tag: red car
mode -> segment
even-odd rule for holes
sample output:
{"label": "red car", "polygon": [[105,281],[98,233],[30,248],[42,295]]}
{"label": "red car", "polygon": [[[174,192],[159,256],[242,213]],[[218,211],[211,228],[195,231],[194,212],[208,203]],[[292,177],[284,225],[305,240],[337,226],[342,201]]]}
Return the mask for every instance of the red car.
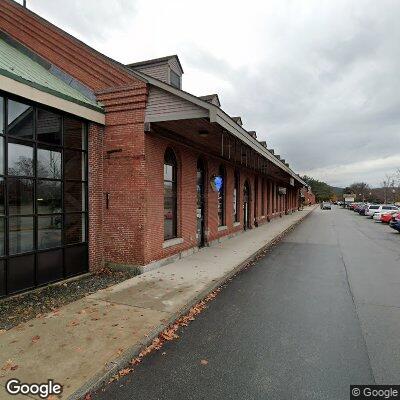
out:
{"label": "red car", "polygon": [[392,220],[391,219],[396,217],[400,215],[400,213],[386,213],[381,215],[381,219],[380,219],[382,223],[388,223]]}

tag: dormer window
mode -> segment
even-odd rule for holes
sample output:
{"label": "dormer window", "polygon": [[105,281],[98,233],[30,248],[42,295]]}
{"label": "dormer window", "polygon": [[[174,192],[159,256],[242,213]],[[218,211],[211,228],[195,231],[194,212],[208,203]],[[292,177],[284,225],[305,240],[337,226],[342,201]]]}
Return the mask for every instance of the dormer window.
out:
{"label": "dormer window", "polygon": [[179,89],[181,88],[181,77],[176,73],[172,70],[170,70],[170,84],[175,87]]}
{"label": "dormer window", "polygon": [[134,70],[139,71],[158,80],[166,83],[179,89],[181,89],[182,85],[182,78],[183,70],[180,63],[179,58],[175,55],[154,59],[138,62],[126,65],[130,68]]}

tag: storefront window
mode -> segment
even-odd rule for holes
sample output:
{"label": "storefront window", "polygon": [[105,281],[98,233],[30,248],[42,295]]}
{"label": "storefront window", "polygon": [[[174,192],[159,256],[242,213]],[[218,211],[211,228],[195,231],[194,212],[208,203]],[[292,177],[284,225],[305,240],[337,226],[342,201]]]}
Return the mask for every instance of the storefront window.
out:
{"label": "storefront window", "polygon": [[[11,99],[0,97],[0,261],[4,267],[3,282],[0,282],[0,287],[7,287],[7,294],[30,288],[36,285],[75,275],[87,271],[87,184],[87,132],[86,123],[78,119]],[[68,254],[76,256],[74,260],[68,259]]]}
{"label": "storefront window", "polygon": [[34,234],[33,225],[34,221],[33,217],[9,217],[9,254],[12,255],[32,251],[34,248]]}
{"label": "storefront window", "polygon": [[177,161],[174,153],[172,149],[167,149],[164,159],[164,239],[166,240],[174,238],[177,236]]}
{"label": "storefront window", "polygon": [[48,249],[61,246],[62,242],[62,215],[54,215],[50,216],[42,216],[38,217],[38,249]]}

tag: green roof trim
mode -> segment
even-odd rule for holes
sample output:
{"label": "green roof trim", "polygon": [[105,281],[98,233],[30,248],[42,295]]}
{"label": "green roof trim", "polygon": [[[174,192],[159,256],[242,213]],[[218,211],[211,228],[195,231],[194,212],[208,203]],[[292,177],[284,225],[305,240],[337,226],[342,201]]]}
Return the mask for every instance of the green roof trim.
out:
{"label": "green roof trim", "polygon": [[35,61],[0,38],[0,74],[14,80],[55,96],[99,112],[105,113],[104,109],[97,102],[86,97],[82,93],[54,75],[42,65]]}

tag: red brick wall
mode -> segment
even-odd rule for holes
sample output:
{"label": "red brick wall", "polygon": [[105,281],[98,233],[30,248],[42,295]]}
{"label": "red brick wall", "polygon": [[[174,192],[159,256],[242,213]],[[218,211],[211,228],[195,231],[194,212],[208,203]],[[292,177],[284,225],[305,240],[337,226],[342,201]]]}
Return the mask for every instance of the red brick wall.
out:
{"label": "red brick wall", "polygon": [[[139,262],[146,264],[152,261],[168,257],[177,253],[197,246],[196,231],[196,181],[197,163],[199,156],[203,159],[206,171],[205,184],[205,222],[206,240],[210,242],[222,237],[243,230],[243,187],[247,179],[251,189],[250,201],[251,205],[250,221],[254,227],[254,201],[258,202],[258,213],[257,217],[258,225],[267,222],[267,212],[271,218],[279,215],[277,211],[273,216],[271,210],[273,193],[271,189],[272,181],[264,181],[265,218],[261,216],[262,176],[258,176],[258,195],[255,199],[255,173],[245,168],[240,169],[239,207],[240,219],[240,226],[234,226],[233,202],[234,176],[235,167],[218,159],[205,155],[152,133],[145,134],[145,154],[146,186],[145,195],[148,199],[143,202],[146,208],[145,215],[146,227],[144,235],[144,258]],[[177,179],[178,193],[178,219],[177,236],[183,239],[183,243],[163,249],[164,238],[163,171],[164,155],[167,148],[172,148],[176,155],[178,162],[178,175]],[[223,230],[218,230],[218,194],[211,189],[210,182],[210,176],[219,174],[219,168],[222,163],[226,172],[225,189],[225,223],[227,228]],[[289,202],[294,190],[288,186],[288,196],[275,196],[276,207],[278,211],[278,202],[282,213],[295,210],[297,206],[291,206]]]}
{"label": "red brick wall", "polygon": [[305,188],[304,187],[301,191],[301,192],[304,197],[304,204],[308,205],[312,205],[316,203],[316,199],[314,194],[311,192],[307,192],[309,191]]}
{"label": "red brick wall", "polygon": [[[91,269],[100,269],[105,262],[134,265],[142,265],[196,246],[196,171],[199,152],[144,132],[144,120],[148,91],[147,85],[121,67],[61,30],[10,0],[0,0],[0,29],[7,33],[35,52],[95,91],[98,99],[104,105],[106,112],[106,127],[90,123],[89,134],[89,253]],[[265,193],[265,214],[270,218],[288,210],[285,196],[277,196],[277,183],[270,180],[263,185],[262,177],[258,175],[257,198],[255,194],[255,172],[240,167],[239,209],[241,225],[234,227],[233,202],[234,174],[236,168],[224,162],[226,172],[225,187],[225,224],[227,228],[223,230],[218,228],[217,195],[210,187],[210,176],[218,174],[221,160],[203,154],[206,169],[205,186],[205,222],[206,240],[210,242],[243,229],[243,189],[246,179],[250,185],[250,222],[264,223],[268,218],[261,218],[262,208],[261,201],[263,189]],[[163,249],[163,164],[165,148],[173,147],[178,159],[178,235],[184,243]],[[253,215],[257,203],[257,216]],[[105,203],[108,193],[108,209]],[[297,188],[295,201],[299,195]]]}
{"label": "red brick wall", "polygon": [[115,63],[68,34],[12,0],[0,0],[0,29],[61,69],[92,89],[97,90],[133,82],[138,80]]}
{"label": "red brick wall", "polygon": [[98,270],[102,268],[104,260],[103,243],[103,190],[103,149],[104,127],[96,124],[89,124],[88,145],[89,152],[88,156],[89,172],[89,233],[89,264],[91,270]]}
{"label": "red brick wall", "polygon": [[103,177],[104,175],[103,198],[108,193],[108,208],[104,209],[103,215],[104,257],[106,262],[132,265],[145,263],[144,246],[145,236],[147,199],[146,194],[148,179],[145,162],[144,112],[147,99],[147,88],[140,85],[132,85],[98,93],[99,100],[105,105],[106,113],[106,122],[103,153],[104,157]]}

